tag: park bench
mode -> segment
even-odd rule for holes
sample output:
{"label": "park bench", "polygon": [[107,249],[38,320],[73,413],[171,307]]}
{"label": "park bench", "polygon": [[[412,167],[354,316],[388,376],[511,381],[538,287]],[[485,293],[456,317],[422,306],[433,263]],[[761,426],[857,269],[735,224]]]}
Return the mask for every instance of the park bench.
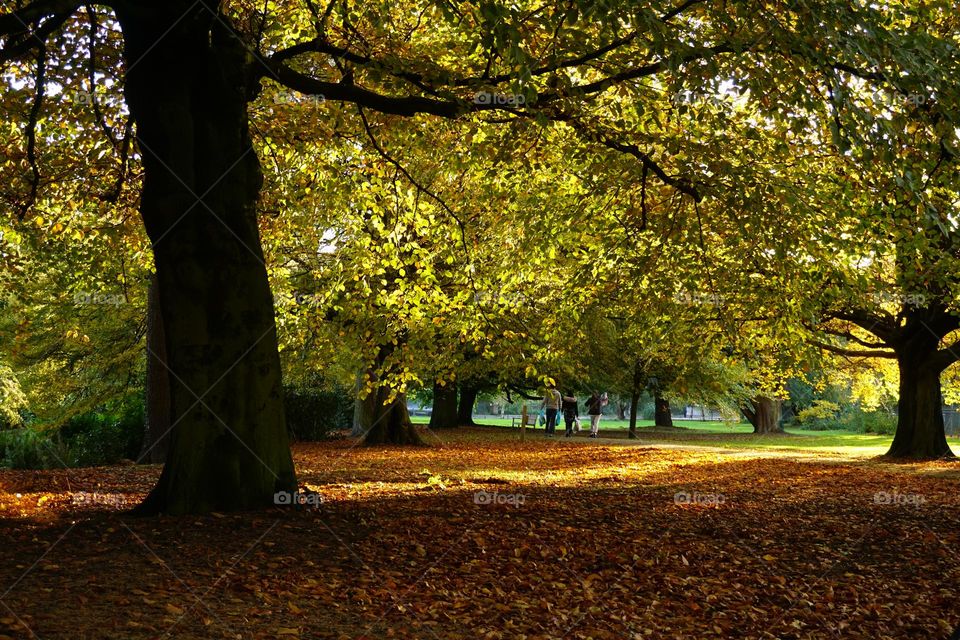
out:
{"label": "park bench", "polygon": [[538,421],[538,414],[528,414],[524,412],[521,416],[517,416],[512,418],[511,426],[515,428],[522,427],[529,427],[535,429]]}

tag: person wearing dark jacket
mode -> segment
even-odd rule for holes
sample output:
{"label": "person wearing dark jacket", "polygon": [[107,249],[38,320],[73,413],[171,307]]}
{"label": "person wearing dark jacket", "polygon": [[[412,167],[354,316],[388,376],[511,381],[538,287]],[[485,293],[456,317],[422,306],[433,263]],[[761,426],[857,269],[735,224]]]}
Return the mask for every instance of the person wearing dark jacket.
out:
{"label": "person wearing dark jacket", "polygon": [[573,433],[573,427],[578,418],[579,412],[578,403],[576,397],[571,393],[562,397],[561,409],[565,422],[566,431],[565,432],[565,437],[571,437]]}
{"label": "person wearing dark jacket", "polygon": [[598,438],[599,423],[603,406],[607,404],[606,394],[602,395],[594,391],[587,402],[587,409],[591,419],[591,429],[590,438]]}

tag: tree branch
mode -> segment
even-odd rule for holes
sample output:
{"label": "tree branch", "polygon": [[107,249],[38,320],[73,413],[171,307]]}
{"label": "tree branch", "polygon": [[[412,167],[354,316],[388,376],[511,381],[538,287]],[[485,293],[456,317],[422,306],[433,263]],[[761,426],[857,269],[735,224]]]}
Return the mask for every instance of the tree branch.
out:
{"label": "tree branch", "polygon": [[0,15],[0,35],[12,35],[32,31],[31,26],[46,17],[62,14],[70,15],[83,4],[83,0],[39,0],[16,11]]}
{"label": "tree branch", "polygon": [[30,32],[25,34],[21,39],[14,43],[9,44],[0,51],[0,63],[18,59],[33,50],[41,46],[51,34],[60,29],[71,16],[69,11],[51,16]]}
{"label": "tree branch", "polygon": [[823,350],[840,355],[851,357],[871,357],[896,359],[896,353],[892,351],[882,350],[853,350],[844,348],[814,340],[809,340],[811,344]]}
{"label": "tree branch", "polygon": [[18,220],[22,221],[35,202],[38,194],[41,176],[36,156],[36,128],[42,107],[45,91],[46,57],[46,45],[42,42],[37,54],[37,67],[35,77],[35,99],[30,111],[26,129],[27,141],[27,157],[31,172],[29,196],[18,213]]}
{"label": "tree branch", "polygon": [[883,342],[870,342],[856,336],[851,332],[847,331],[834,330],[829,328],[820,328],[823,332],[855,342],[864,347],[872,349],[881,348],[888,348],[887,344]]}
{"label": "tree branch", "polygon": [[605,137],[589,130],[582,124],[572,119],[567,119],[568,124],[587,138],[610,149],[633,156],[641,162],[644,172],[651,171],[664,183],[673,187],[682,193],[690,196],[698,203],[703,200],[703,196],[689,180],[668,175],[649,155],[640,149],[637,145],[619,142]]}
{"label": "tree branch", "polygon": [[418,96],[391,97],[351,84],[322,81],[293,70],[284,64],[275,62],[269,59],[264,61],[272,73],[272,78],[284,86],[307,95],[321,96],[326,100],[349,102],[384,113],[403,116],[411,116],[422,113],[447,118],[456,118],[472,110],[493,109],[503,109],[506,105],[487,104],[471,105],[464,101],[440,100]]}

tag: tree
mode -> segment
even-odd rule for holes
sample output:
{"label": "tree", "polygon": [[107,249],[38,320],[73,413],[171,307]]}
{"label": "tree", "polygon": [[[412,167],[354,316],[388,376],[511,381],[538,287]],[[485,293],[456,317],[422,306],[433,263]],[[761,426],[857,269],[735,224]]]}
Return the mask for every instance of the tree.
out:
{"label": "tree", "polygon": [[458,392],[457,385],[449,381],[438,381],[434,383],[432,397],[432,410],[429,424],[430,428],[450,428],[458,426]]}
{"label": "tree", "polygon": [[[718,151],[704,154],[675,121],[664,127],[657,110],[644,107],[664,102],[660,91],[683,89],[685,82],[717,85],[731,75],[758,95],[791,104],[808,99],[803,83],[777,78],[784,57],[827,68],[882,68],[886,15],[837,3],[795,11],[745,7],[736,12],[693,1],[666,9],[629,2],[599,5],[585,1],[562,7],[508,6],[491,3],[461,8],[429,2],[404,3],[388,17],[378,5],[331,4],[323,13],[310,2],[303,8],[268,7],[269,12],[244,3],[114,0],[98,3],[114,11],[102,40],[96,28],[87,46],[75,46],[81,1],[38,0],[0,16],[1,59],[18,61],[35,54],[35,84],[35,105],[43,105],[47,60],[64,61],[61,86],[74,91],[80,82],[71,69],[84,68],[89,56],[94,72],[118,61],[125,68],[124,101],[135,124],[138,155],[144,173],[140,212],[154,252],[171,380],[172,445],[165,469],[143,510],[179,512],[248,508],[270,504],[274,490],[293,490],[295,479],[284,423],[276,329],[256,210],[264,175],[250,135],[249,107],[266,84],[403,118],[424,114],[450,119],[478,113],[497,118],[558,122],[593,147],[614,149],[633,159],[645,187],[649,176],[698,202],[723,159]],[[21,214],[26,215],[45,185],[36,154],[38,109],[30,109],[25,122],[28,176]],[[767,112],[787,121],[793,116],[766,104]]]}

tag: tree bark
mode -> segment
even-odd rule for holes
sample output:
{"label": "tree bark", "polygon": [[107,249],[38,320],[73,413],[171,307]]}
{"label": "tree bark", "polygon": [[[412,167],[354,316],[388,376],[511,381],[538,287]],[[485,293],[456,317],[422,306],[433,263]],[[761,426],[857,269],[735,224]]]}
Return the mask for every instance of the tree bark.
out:
{"label": "tree bark", "polygon": [[164,462],[167,456],[171,423],[170,415],[171,405],[169,372],[167,368],[166,342],[161,314],[157,278],[153,275],[148,288],[146,341],[147,351],[146,382],[146,415],[144,439],[138,462],[159,464]]}
{"label": "tree bark", "polygon": [[928,357],[911,352],[899,351],[898,356],[898,365],[900,376],[897,426],[895,436],[887,455],[896,458],[930,459],[953,456],[946,439],[942,409],[942,399],[939,368],[931,363]]}
{"label": "tree bark", "polygon": [[623,420],[627,419],[627,411],[629,404],[622,402],[618,397],[617,404],[617,420]]}
{"label": "tree bark", "polygon": [[656,393],[654,398],[655,408],[655,425],[663,427],[674,427],[672,418],[669,401],[658,393]]}
{"label": "tree bark", "polygon": [[453,383],[443,385],[435,383],[433,389],[433,398],[431,416],[429,423],[430,428],[452,428],[458,426],[457,385]]}
{"label": "tree bark", "polygon": [[125,41],[127,103],[137,124],[137,139],[145,172],[140,211],[154,251],[170,375],[172,429],[168,457],[159,481],[138,510],[142,513],[196,513],[269,507],[275,492],[297,490],[282,402],[281,376],[272,300],[257,227],[256,206],[263,175],[249,136],[246,105],[253,96],[247,50],[216,16],[217,7],[177,0],[146,8],[138,4],[117,10]]}
{"label": "tree bark", "polygon": [[635,364],[632,378],[630,402],[629,405],[629,420],[628,439],[637,439],[637,423],[639,403],[642,387],[641,383],[642,373],[642,369],[639,362]]}
{"label": "tree bark", "polygon": [[460,426],[474,426],[473,413],[474,408],[479,391],[476,387],[469,385],[461,385],[460,390],[460,395],[457,413],[458,418],[457,421]]}
{"label": "tree bark", "polygon": [[640,397],[640,393],[639,389],[634,388],[631,393],[629,408],[629,420],[628,439],[637,439],[637,426],[638,410]]}
{"label": "tree bark", "polygon": [[420,445],[424,444],[410,419],[405,394],[398,394],[392,402],[388,402],[390,390],[382,386],[376,395],[376,417],[371,427],[367,432],[364,441],[365,445],[395,444],[400,445]]}
{"label": "tree bark", "polygon": [[358,395],[355,401],[353,423],[351,433],[351,437],[363,437],[370,429],[377,417],[377,393],[369,393],[366,397],[361,399]]}
{"label": "tree bark", "polygon": [[750,406],[742,409],[745,415],[754,428],[753,433],[758,434],[783,433],[783,429],[780,424],[780,420],[782,413],[782,400],[771,398],[767,396],[758,396],[750,400]]}

